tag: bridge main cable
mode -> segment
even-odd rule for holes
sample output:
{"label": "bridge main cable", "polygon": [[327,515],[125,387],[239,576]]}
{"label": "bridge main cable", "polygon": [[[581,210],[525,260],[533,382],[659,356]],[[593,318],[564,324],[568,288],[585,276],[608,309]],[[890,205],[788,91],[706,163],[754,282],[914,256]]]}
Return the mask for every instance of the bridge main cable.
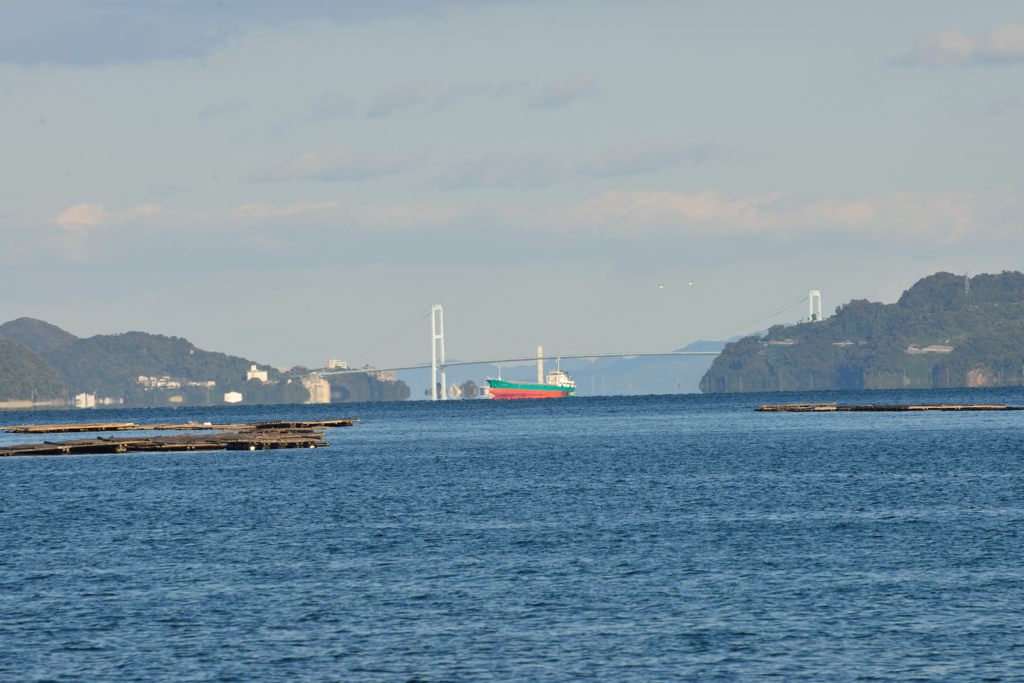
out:
{"label": "bridge main cable", "polygon": [[[675,352],[653,352],[570,354],[551,355],[541,356],[542,360],[575,359],[603,358],[616,357],[624,358],[641,357],[698,356],[718,356],[720,351],[677,351]],[[357,368],[317,371],[316,374],[323,376],[330,375],[428,369],[432,367],[431,362],[413,365],[377,368]],[[481,365],[493,365],[518,362],[533,362],[538,360],[537,356],[468,361],[451,361],[445,363],[445,367]]]}

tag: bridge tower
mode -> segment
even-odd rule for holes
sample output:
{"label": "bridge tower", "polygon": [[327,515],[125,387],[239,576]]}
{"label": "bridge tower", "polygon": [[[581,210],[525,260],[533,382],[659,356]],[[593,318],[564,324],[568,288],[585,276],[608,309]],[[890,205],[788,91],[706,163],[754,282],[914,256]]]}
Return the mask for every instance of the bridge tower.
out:
{"label": "bridge tower", "polygon": [[808,320],[811,322],[821,321],[823,319],[822,314],[821,291],[817,290],[810,290],[808,294],[809,314]]}
{"label": "bridge tower", "polygon": [[447,388],[445,367],[446,361],[445,352],[443,306],[434,304],[431,310],[431,324],[432,346],[431,356],[432,360],[431,367],[431,397],[434,401],[439,400],[438,393],[438,372],[440,368],[440,400],[447,400]]}

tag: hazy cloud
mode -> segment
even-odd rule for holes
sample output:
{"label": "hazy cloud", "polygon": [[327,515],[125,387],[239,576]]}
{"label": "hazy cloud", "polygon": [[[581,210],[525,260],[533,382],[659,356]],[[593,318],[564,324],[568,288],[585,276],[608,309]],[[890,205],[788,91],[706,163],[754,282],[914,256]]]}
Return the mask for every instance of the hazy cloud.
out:
{"label": "hazy cloud", "polygon": [[478,187],[511,188],[537,188],[549,186],[560,174],[560,170],[546,158],[540,155],[516,155],[489,153],[472,160],[455,164],[442,173],[438,179],[438,185],[447,189],[457,189]]}
{"label": "hazy cloud", "polygon": [[1009,23],[998,26],[984,36],[979,46],[978,53],[980,59],[991,62],[1019,62],[1024,61],[1024,22],[1018,23]]}
{"label": "hazy cloud", "polygon": [[153,184],[148,189],[148,195],[155,197],[168,197],[188,193],[192,191],[191,187],[181,185],[165,184]]}
{"label": "hazy cloud", "polygon": [[368,112],[369,117],[383,117],[406,111],[418,105],[435,101],[440,96],[441,90],[435,86],[430,84],[418,83],[420,84],[408,84],[397,86],[381,94],[369,107]]}
{"label": "hazy cloud", "polygon": [[345,94],[331,91],[326,91],[316,100],[308,111],[276,123],[270,128],[273,134],[278,135],[286,133],[298,125],[313,122],[320,122],[355,117],[359,112],[359,101]]}
{"label": "hazy cloud", "polygon": [[325,92],[314,105],[308,119],[316,121],[343,118],[353,115],[358,107],[358,100],[343,94],[332,92]]}
{"label": "hazy cloud", "polygon": [[337,232],[339,223],[351,228],[365,228],[389,230],[400,230],[413,229],[420,226],[442,224],[456,219],[458,212],[452,208],[426,203],[404,203],[357,205],[328,200],[277,204],[256,202],[244,204],[228,211],[209,214],[181,214],[181,221],[205,228],[225,225],[225,218],[232,222],[290,218],[289,229],[298,229],[302,232],[276,236],[286,242],[305,243],[303,235],[318,234],[325,226],[332,232]]}
{"label": "hazy cloud", "polygon": [[708,143],[691,145],[651,141],[616,146],[601,155],[586,161],[577,167],[577,174],[587,176],[610,176],[633,175],[655,172],[683,164],[695,165],[724,157],[724,151],[717,143]]}
{"label": "hazy cloud", "polygon": [[599,90],[595,82],[591,78],[579,76],[572,78],[549,83],[541,87],[531,98],[529,103],[532,108],[550,109],[564,107],[576,101],[594,98],[599,95]]}
{"label": "hazy cloud", "polygon": [[56,217],[55,222],[65,229],[70,230],[86,227],[99,224],[104,221],[107,215],[104,205],[100,204],[95,204],[81,203],[67,208]]}
{"label": "hazy cloud", "polygon": [[340,145],[330,145],[325,147],[305,151],[283,162],[272,165],[257,172],[249,179],[258,182],[293,181],[304,180],[342,181],[360,180],[403,172],[416,166],[426,153],[398,155],[374,155],[354,152]]}
{"label": "hazy cloud", "polygon": [[452,84],[444,89],[433,105],[433,109],[441,109],[451,105],[464,98],[478,97],[490,99],[498,99],[523,93],[527,88],[527,83],[517,81],[497,84],[459,83]]}
{"label": "hazy cloud", "polygon": [[[782,240],[812,236],[843,237],[880,243],[903,239],[922,246],[984,239],[1017,242],[1024,240],[1019,217],[1024,214],[1024,195],[1017,193],[902,192],[856,197],[810,197],[780,192],[769,192],[734,195],[714,189],[694,192],[650,191],[607,191],[585,200],[538,210],[503,202],[501,207],[444,205],[435,203],[347,204],[334,200],[307,201],[278,204],[252,201],[228,210],[209,212],[174,211],[152,203],[112,212],[103,203],[81,203],[66,208],[52,222],[66,234],[79,235],[98,225],[133,231],[144,218],[147,225],[168,227],[201,238],[212,230],[247,221],[264,221],[262,232],[284,242],[303,242],[306,232],[281,232],[270,219],[289,218],[292,226],[336,231],[339,224],[353,228],[414,230],[428,225],[444,227],[456,235],[475,231],[483,215],[497,228],[531,229],[549,235],[555,232],[588,240],[686,239],[727,240],[743,237]],[[492,166],[524,173],[536,163],[546,166],[546,160],[529,157],[513,158],[494,156],[503,162]],[[507,178],[495,172],[470,186],[503,186],[524,181],[517,174]],[[155,239],[169,239],[163,229],[145,233]]]}
{"label": "hazy cloud", "polygon": [[367,113],[371,117],[385,117],[418,109],[429,110],[438,110],[452,105],[461,99],[473,97],[496,99],[521,93],[526,89],[525,84],[517,82],[498,84],[457,83],[444,87],[428,83],[403,84],[387,90],[376,98],[369,107]]}
{"label": "hazy cloud", "polygon": [[949,67],[972,65],[992,65],[1024,62],[1024,23],[1004,23],[979,36],[969,36],[956,29],[949,29],[936,33],[923,36],[916,41],[909,52],[897,60],[899,64],[916,66]]}
{"label": "hazy cloud", "polygon": [[234,219],[259,219],[292,216],[307,212],[338,208],[340,204],[335,201],[324,201],[320,202],[301,202],[285,205],[278,205],[263,203],[252,203],[242,205],[228,212],[228,216]]}
{"label": "hazy cloud", "polygon": [[396,204],[366,206],[349,209],[348,216],[354,223],[375,228],[406,229],[427,226],[434,226],[452,222],[459,216],[459,212],[454,208],[425,203],[400,203]]}
{"label": "hazy cloud", "polygon": [[1019,216],[1024,204],[1023,197],[1003,194],[943,193],[897,193],[857,198],[804,198],[777,192],[732,196],[720,191],[711,190],[691,193],[656,191],[606,192],[591,200],[548,210],[526,217],[532,222],[609,237],[615,236],[633,238],[639,234],[725,236],[730,235],[761,235],[774,238],[819,234],[844,234],[858,238],[885,240],[902,237],[940,242],[957,241],[983,233],[995,239],[1019,239]]}
{"label": "hazy cloud", "polygon": [[104,204],[79,203],[64,210],[54,219],[55,223],[68,231],[73,231],[100,225],[123,223],[139,217],[160,213],[163,209],[159,205],[151,204],[143,204],[127,210],[112,212],[108,211]]}
{"label": "hazy cloud", "polygon": [[0,3],[0,62],[23,65],[54,64],[90,66],[172,59],[200,58],[236,39],[251,27],[287,27],[315,21],[355,23],[405,16],[440,18],[459,11],[473,11],[474,3],[445,0],[339,0],[332,2],[317,0],[292,0],[286,3],[261,1],[224,0],[220,2],[180,2],[176,0],[158,0],[142,2],[111,2],[107,0],[6,0]]}
{"label": "hazy cloud", "polygon": [[[111,262],[124,268],[159,267],[171,272],[212,267],[278,268],[295,259],[309,263],[322,258],[414,262],[443,241],[445,254],[476,260],[504,239],[513,243],[503,253],[515,252],[515,245],[562,244],[576,254],[602,258],[644,254],[644,258],[678,258],[682,253],[715,253],[726,259],[778,249],[777,254],[791,253],[798,244],[826,240],[836,249],[903,249],[916,254],[941,249],[959,251],[981,244],[1013,254],[1024,241],[1019,219],[1024,212],[1024,194],[900,193],[851,197],[808,197],[776,192],[732,194],[710,189],[702,192],[627,191],[605,192],[589,198],[537,210],[532,196],[518,205],[505,199],[496,203],[397,202],[388,204],[351,204],[329,199],[286,203],[249,202],[220,210],[195,212],[142,205],[122,211],[109,211],[101,203],[72,205],[47,225],[19,231],[24,238],[13,241],[26,259],[53,258],[76,263]],[[524,249],[518,258],[536,262],[537,250]],[[149,261],[154,252],[164,256],[157,265]],[[6,251],[0,260],[17,264]]]}
{"label": "hazy cloud", "polygon": [[244,110],[248,105],[246,101],[237,100],[204,107],[199,114],[199,118],[204,120],[209,119],[231,116]]}
{"label": "hazy cloud", "polygon": [[[327,259],[333,261],[340,257],[329,248],[346,244],[371,245],[389,261],[403,246],[408,254],[420,253],[408,243],[393,243],[396,234],[412,240],[429,241],[430,230],[461,226],[459,213],[452,208],[429,203],[347,204],[332,200],[285,203],[249,202],[231,208],[211,211],[165,210],[144,205],[123,211],[108,211],[103,204],[80,204],[68,208],[49,224],[26,232],[17,248],[36,259],[41,254],[80,264],[112,262],[127,270],[146,262],[145,270],[160,269],[179,272],[210,267],[290,267],[296,257],[307,263]],[[0,262],[14,253],[13,248],[0,254]],[[364,262],[375,257],[364,255],[357,257]],[[150,257],[157,252],[162,258],[154,262]]]}
{"label": "hazy cloud", "polygon": [[990,102],[984,109],[985,113],[990,116],[997,116],[1012,110],[1024,107],[1024,99],[1020,96],[1009,96]]}

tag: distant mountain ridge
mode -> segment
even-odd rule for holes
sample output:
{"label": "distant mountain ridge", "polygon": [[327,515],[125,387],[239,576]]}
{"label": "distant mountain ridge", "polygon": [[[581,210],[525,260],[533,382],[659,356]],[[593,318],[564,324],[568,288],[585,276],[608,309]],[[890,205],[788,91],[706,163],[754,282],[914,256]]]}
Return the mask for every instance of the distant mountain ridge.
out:
{"label": "distant mountain ridge", "polygon": [[827,389],[852,390],[866,389],[1024,386],[1024,273],[1009,270],[1000,274],[985,274],[969,277],[942,272],[920,279],[892,305],[856,299],[837,309],[835,315],[822,321],[772,327],[765,335],[747,337],[726,346],[701,381],[701,390],[709,393]]}

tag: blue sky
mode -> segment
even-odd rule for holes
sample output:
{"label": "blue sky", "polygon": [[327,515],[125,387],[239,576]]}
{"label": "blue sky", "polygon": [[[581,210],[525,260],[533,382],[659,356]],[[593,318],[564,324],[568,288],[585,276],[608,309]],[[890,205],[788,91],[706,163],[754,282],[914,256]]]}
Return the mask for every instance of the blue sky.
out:
{"label": "blue sky", "polygon": [[[1024,13],[1018,3],[907,2],[903,3],[533,2],[164,2],[0,2],[1,266],[8,277],[0,302],[0,318],[39,316],[81,335],[137,329],[186,336],[199,345],[285,366],[336,356],[384,365],[422,361],[429,353],[427,329],[389,338],[438,303],[446,305],[449,354],[465,358],[522,355],[540,343],[553,352],[660,350],[752,330],[744,325],[813,288],[822,290],[827,310],[854,297],[890,301],[915,280],[937,269],[976,273],[1023,267]],[[799,317],[797,309],[779,315],[778,323]]]}

